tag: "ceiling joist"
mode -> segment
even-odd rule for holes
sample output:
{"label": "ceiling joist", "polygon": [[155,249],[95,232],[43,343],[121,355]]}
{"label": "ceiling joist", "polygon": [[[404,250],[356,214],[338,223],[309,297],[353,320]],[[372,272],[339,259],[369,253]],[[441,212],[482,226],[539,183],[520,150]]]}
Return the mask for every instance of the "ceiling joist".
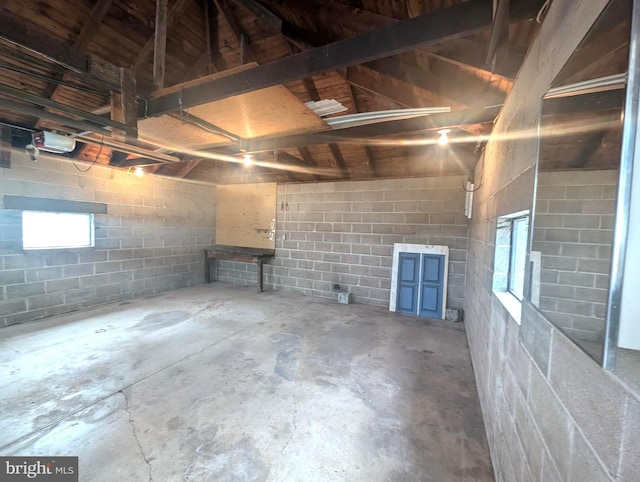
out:
{"label": "ceiling joist", "polygon": [[246,141],[245,148],[248,152],[255,152],[313,145],[346,142],[366,144],[367,140],[378,138],[390,137],[431,130],[470,124],[477,124],[494,121],[500,109],[498,106],[487,108],[479,108],[469,109],[443,114],[436,114],[422,117],[385,122],[329,131],[305,134],[301,134],[265,139],[254,139]]}
{"label": "ceiling joist", "polygon": [[282,24],[282,22],[280,18],[254,0],[230,0],[235,4],[249,10],[265,24],[274,30],[274,32],[280,32]]}
{"label": "ceiling joist", "polygon": [[[183,108],[187,108],[276,85],[375,60],[415,49],[420,46],[466,35],[483,28],[488,28],[492,23],[491,11],[485,1],[478,0],[471,1],[433,12],[429,14],[402,21],[377,30],[359,35],[261,65],[253,69],[235,74],[185,89],[181,91],[150,99],[146,104],[139,106],[139,116],[145,115],[156,116]],[[515,3],[520,6],[524,0]]]}
{"label": "ceiling joist", "polygon": [[167,26],[168,0],[157,0],[156,7],[156,15],[154,41],[153,74],[154,89],[162,89],[165,85],[166,42],[167,40]]}
{"label": "ceiling joist", "polygon": [[94,56],[84,55],[76,49],[61,41],[56,37],[44,31],[32,22],[11,12],[4,7],[0,7],[0,24],[2,28],[0,32],[0,37],[44,57],[50,61],[82,76],[90,78],[94,81],[115,88],[119,88],[119,71],[117,67]]}

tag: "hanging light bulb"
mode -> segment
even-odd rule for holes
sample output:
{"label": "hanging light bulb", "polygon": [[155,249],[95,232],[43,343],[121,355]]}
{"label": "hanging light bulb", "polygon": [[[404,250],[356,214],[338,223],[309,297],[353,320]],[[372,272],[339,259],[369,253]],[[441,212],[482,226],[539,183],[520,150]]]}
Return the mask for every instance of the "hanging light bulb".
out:
{"label": "hanging light bulb", "polygon": [[144,175],[144,171],[142,167],[141,166],[137,166],[135,169],[134,173],[137,177],[141,177]]}
{"label": "hanging light bulb", "polygon": [[449,142],[448,133],[451,132],[451,129],[444,129],[437,131],[438,135],[439,133],[438,144],[442,146],[446,146]]}
{"label": "hanging light bulb", "polygon": [[244,154],[243,157],[243,163],[245,167],[250,167],[253,163],[252,155],[250,154]]}

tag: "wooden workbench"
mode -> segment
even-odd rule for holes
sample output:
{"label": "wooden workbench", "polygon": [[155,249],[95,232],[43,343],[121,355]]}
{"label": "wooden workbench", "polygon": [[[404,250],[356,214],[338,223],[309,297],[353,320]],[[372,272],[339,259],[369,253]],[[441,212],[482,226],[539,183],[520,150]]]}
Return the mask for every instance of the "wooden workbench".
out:
{"label": "wooden workbench", "polygon": [[264,260],[274,257],[275,253],[275,249],[267,249],[227,246],[217,245],[212,248],[205,250],[205,278],[209,283],[217,280],[217,270],[216,259],[240,262],[253,263],[257,265],[257,293],[263,292],[263,266]]}

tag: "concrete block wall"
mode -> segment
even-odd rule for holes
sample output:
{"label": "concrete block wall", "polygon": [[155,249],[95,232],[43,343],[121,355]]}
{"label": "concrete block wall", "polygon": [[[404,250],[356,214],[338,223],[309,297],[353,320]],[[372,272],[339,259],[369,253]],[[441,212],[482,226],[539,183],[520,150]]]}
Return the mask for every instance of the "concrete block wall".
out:
{"label": "concrete block wall", "polygon": [[497,217],[532,208],[537,142],[528,132],[536,132],[541,108],[541,99],[559,70],[605,5],[605,0],[554,0],[498,120],[482,161],[476,168],[476,179],[484,179],[483,185],[474,195],[474,213],[471,221],[465,306],[466,329],[497,481],[640,481],[640,436],[640,392],[637,386],[613,372],[601,368],[528,302],[524,302],[520,325],[516,322],[492,292]]}
{"label": "concrete block wall", "polygon": [[[465,192],[462,187],[467,178],[462,176],[306,184],[278,185],[277,208],[276,256],[265,268],[265,288],[294,291],[314,296],[336,298],[334,283],[352,294],[355,302],[386,306],[389,302],[393,247],[394,243],[447,245],[450,250],[448,300],[449,307],[462,308],[464,300],[468,221],[464,214]],[[243,284],[255,284],[255,266],[242,263],[219,262],[218,276],[220,280]]]}
{"label": "concrete block wall", "polygon": [[582,340],[596,342],[603,341],[604,335],[611,255],[618,171],[575,171],[540,173],[538,180],[533,238],[533,250],[541,252],[540,289],[539,307],[547,317],[573,337]]}
{"label": "concrete block wall", "polygon": [[[204,249],[212,245],[215,237],[215,188],[153,176],[136,177],[129,173],[95,166],[83,174],[68,160],[41,155],[34,164],[23,153],[13,152],[11,169],[0,169],[0,325],[12,324],[109,302],[119,301],[204,282]],[[107,214],[95,214],[95,248],[22,251],[21,212],[4,209],[3,194],[44,198],[107,203]]]}

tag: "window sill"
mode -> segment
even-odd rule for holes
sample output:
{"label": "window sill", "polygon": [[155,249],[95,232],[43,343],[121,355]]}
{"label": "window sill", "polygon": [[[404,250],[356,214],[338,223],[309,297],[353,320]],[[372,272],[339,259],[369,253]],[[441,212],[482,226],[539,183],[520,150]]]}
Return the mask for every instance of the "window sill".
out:
{"label": "window sill", "polygon": [[522,306],[522,302],[509,292],[502,292],[494,291],[495,295],[508,312],[518,325],[520,325],[521,319]]}

